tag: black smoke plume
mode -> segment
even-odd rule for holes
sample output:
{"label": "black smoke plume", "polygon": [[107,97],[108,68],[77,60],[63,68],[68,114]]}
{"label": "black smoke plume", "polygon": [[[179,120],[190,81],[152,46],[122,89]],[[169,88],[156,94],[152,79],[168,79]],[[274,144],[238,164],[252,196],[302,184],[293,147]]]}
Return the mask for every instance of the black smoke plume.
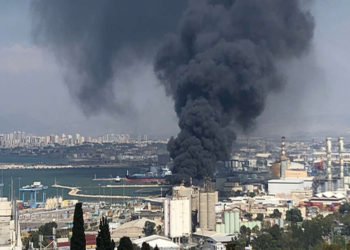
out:
{"label": "black smoke plume", "polygon": [[115,73],[114,63],[117,58],[126,65],[129,58],[123,58],[122,50],[129,49],[138,58],[146,55],[152,50],[163,35],[171,30],[175,30],[178,21],[186,6],[186,0],[149,0],[145,1],[133,0],[61,0],[57,1],[33,0],[32,6],[33,20],[33,33],[35,41],[41,46],[45,46],[52,50],[66,70],[65,80],[71,93],[83,110],[88,115],[103,111],[112,114],[122,114],[130,111],[123,101],[116,98],[116,92],[121,91],[128,83],[119,81]]}
{"label": "black smoke plume", "polygon": [[314,24],[313,19],[309,12],[302,9],[299,0],[192,0],[182,19],[178,33],[168,35],[157,55],[155,62],[155,71],[158,77],[164,85],[168,94],[173,97],[181,131],[176,138],[171,139],[168,146],[171,156],[174,160],[175,181],[187,180],[190,176],[199,180],[213,175],[213,167],[218,160],[225,160],[229,158],[233,140],[235,136],[232,127],[238,125],[245,129],[251,127],[255,120],[263,111],[266,98],[271,91],[278,90],[284,86],[283,72],[278,71],[278,63],[301,56],[308,51],[313,36]]}

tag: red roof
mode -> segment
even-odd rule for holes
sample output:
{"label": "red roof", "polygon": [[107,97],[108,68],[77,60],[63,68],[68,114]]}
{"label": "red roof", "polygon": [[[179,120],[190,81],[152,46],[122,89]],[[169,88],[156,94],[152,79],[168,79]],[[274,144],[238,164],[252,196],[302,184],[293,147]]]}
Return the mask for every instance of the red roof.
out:
{"label": "red roof", "polygon": [[[96,239],[97,235],[93,234],[86,234],[85,237],[86,241],[86,245],[96,245]],[[58,243],[58,247],[69,246],[70,246],[70,244],[69,240],[66,242],[60,242]]]}

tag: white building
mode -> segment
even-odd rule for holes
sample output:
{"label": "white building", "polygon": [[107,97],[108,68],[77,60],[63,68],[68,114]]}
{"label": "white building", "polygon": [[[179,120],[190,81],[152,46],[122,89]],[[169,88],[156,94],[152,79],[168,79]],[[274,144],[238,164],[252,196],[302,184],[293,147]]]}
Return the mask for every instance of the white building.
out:
{"label": "white building", "polygon": [[277,179],[273,179],[268,181],[268,190],[270,195],[277,194],[288,194],[294,191],[310,190],[312,188],[313,178],[314,177],[303,177],[299,178],[291,178]]}
{"label": "white building", "polygon": [[139,247],[141,248],[143,243],[145,242],[151,246],[149,247],[155,248],[156,246],[161,250],[179,250],[180,248],[180,247],[169,239],[165,237],[157,235],[153,235],[146,237],[137,239],[133,241],[133,244],[135,244]]}
{"label": "white building", "polygon": [[234,238],[238,236],[237,234],[232,234],[230,235],[213,231],[204,230],[200,229],[196,229],[198,230],[193,234],[193,239],[201,245],[200,249],[205,250],[226,250],[226,244],[232,241],[232,238]]}
{"label": "white building", "polygon": [[301,179],[274,179],[268,181],[268,186],[269,194],[277,194],[281,193],[288,194],[294,191],[304,190],[304,181]]}
{"label": "white building", "polygon": [[164,231],[165,235],[171,238],[179,238],[185,236],[189,236],[191,233],[191,201],[187,198],[183,197],[180,199],[164,199]]}
{"label": "white building", "polygon": [[13,208],[12,203],[5,198],[0,198],[0,250],[18,250],[22,249],[22,244],[20,234],[20,230],[18,220],[14,219],[16,218],[16,212]]}

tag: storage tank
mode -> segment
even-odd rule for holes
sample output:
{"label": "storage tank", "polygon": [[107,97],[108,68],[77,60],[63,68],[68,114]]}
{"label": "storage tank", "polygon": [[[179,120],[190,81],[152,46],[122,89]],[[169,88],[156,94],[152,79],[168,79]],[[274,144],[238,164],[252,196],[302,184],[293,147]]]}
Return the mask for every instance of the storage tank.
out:
{"label": "storage tank", "polygon": [[200,227],[201,229],[210,230],[215,230],[216,220],[215,205],[218,201],[218,192],[214,191],[201,191],[199,197],[199,219]]}
{"label": "storage tank", "polygon": [[216,224],[216,232],[221,233],[222,233],[221,230],[221,224]]}
{"label": "storage tank", "polygon": [[240,231],[240,222],[239,213],[240,212],[236,211],[234,213],[234,231],[235,233]]}
{"label": "storage tank", "polygon": [[221,226],[221,233],[225,233],[225,224],[222,223]]}
{"label": "storage tank", "polygon": [[224,234],[225,233],[229,233],[230,229],[230,215],[228,211],[225,211],[224,214],[225,230]]}
{"label": "storage tank", "polygon": [[230,234],[234,233],[234,214],[231,210],[229,213],[229,232]]}

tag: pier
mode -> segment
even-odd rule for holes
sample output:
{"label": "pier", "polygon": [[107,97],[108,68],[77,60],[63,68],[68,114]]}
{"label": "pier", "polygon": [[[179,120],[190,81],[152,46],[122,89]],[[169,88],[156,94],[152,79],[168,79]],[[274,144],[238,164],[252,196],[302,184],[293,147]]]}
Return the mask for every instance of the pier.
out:
{"label": "pier", "polygon": [[156,198],[157,197],[138,196],[132,196],[114,195],[103,195],[85,194],[78,193],[82,190],[79,189],[79,187],[63,186],[64,185],[53,184],[52,187],[57,188],[68,189],[70,190],[68,194],[69,195],[75,197],[95,198],[100,199],[98,198],[105,199],[138,199],[147,200],[152,198]]}
{"label": "pier", "polygon": [[114,178],[96,178],[95,176],[95,178],[91,180],[96,181],[113,181],[116,179]]}
{"label": "pier", "polygon": [[156,187],[161,188],[169,188],[173,186],[169,185],[155,184],[154,184],[132,184],[128,185],[107,185],[102,187],[113,188],[152,188]]}

